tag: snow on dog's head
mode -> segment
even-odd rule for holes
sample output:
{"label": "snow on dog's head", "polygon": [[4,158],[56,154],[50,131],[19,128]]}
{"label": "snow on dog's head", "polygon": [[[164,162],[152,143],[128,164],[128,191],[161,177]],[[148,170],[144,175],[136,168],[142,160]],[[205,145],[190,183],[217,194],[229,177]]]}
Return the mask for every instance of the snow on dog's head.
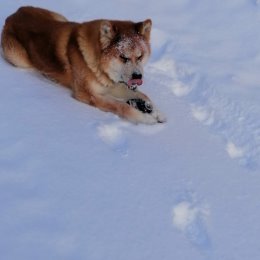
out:
{"label": "snow on dog's head", "polygon": [[151,20],[148,19],[143,22],[135,23],[127,21],[102,21],[100,29],[100,39],[102,47],[102,51],[101,64],[104,71],[109,77],[112,80],[117,83],[121,82],[127,85],[129,88],[134,89],[138,86],[142,85],[143,71],[143,67],[150,55],[150,42]]}

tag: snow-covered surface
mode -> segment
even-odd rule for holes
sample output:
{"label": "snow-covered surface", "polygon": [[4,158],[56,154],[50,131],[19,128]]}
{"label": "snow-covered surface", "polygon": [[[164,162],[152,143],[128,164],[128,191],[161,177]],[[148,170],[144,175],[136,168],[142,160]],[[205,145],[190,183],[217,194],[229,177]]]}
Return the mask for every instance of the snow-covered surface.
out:
{"label": "snow-covered surface", "polygon": [[71,98],[69,91],[52,83],[33,72],[14,68],[0,58],[0,206],[0,249],[1,259],[8,260],[60,260],[102,260],[107,259],[131,260],[186,259],[201,260],[233,260],[259,259],[260,255],[260,91],[260,3],[254,0],[231,0],[215,2],[210,0],[155,0],[107,1],[65,0],[61,2],[48,0],[16,1],[2,2],[0,10],[0,26],[4,25],[4,19],[22,5],[40,6],[60,12],[70,19],[78,21],[100,18],[143,20],[149,17],[153,20],[152,46],[153,54],[146,68],[144,92],[150,95],[157,105],[168,116],[167,124],[153,126],[133,125],[123,121],[115,116],[82,104]]}

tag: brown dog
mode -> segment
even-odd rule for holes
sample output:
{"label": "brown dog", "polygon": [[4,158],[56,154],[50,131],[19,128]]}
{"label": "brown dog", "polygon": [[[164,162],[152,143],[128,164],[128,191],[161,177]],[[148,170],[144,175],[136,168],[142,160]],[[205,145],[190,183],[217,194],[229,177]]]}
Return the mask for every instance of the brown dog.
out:
{"label": "brown dog", "polygon": [[7,18],[2,34],[1,42],[5,58],[13,65],[24,68],[33,68],[55,81],[72,89],[73,95],[76,99],[96,107],[104,111],[112,112],[123,118],[135,123],[141,123],[152,124],[166,120],[153,105],[148,97],[136,89],[142,82],[143,66],[146,62],[150,54],[150,42],[151,20],[135,23],[127,21],[96,20],[80,24],[68,21],[62,15],[43,9],[31,7],[22,7],[15,13]]}

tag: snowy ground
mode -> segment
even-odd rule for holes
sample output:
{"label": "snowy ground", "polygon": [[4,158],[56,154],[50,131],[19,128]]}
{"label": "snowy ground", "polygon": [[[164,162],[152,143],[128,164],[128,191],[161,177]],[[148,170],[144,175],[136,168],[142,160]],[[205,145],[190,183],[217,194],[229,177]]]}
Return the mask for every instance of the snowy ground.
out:
{"label": "snowy ground", "polygon": [[138,21],[149,17],[153,19],[153,31],[152,40],[153,54],[146,68],[144,92],[150,95],[157,105],[168,116],[167,124],[154,126],[131,125],[112,115],[87,106],[72,99],[68,90],[57,86],[35,73],[13,68],[0,58],[0,206],[0,245],[1,259],[8,260],[58,260],[115,260],[156,260],[160,259],[195,260],[251,260],[260,258],[260,189],[260,72],[260,3],[256,0],[229,0],[216,3],[209,0],[196,0],[131,1],[115,0],[107,1],[65,0],[61,3],[48,0],[17,1],[6,1],[0,5],[0,24],[2,28],[5,18],[22,5],[40,6],[60,12],[72,20],[80,21],[98,18],[129,19]]}

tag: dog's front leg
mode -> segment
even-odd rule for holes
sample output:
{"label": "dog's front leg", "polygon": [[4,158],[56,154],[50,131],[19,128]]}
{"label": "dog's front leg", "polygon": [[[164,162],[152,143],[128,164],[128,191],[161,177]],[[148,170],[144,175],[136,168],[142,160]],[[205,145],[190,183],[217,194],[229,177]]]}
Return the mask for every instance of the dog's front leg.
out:
{"label": "dog's front leg", "polygon": [[141,112],[146,113],[152,114],[152,116],[157,117],[159,122],[165,122],[166,120],[165,116],[160,112],[152,102],[148,96],[147,96],[143,93],[139,91],[138,90],[134,91],[130,89],[123,84],[118,84],[114,86],[114,87],[110,89],[109,94],[110,95],[114,98],[127,103],[128,105],[133,106],[136,110],[140,110]]}
{"label": "dog's front leg", "polygon": [[126,102],[130,99],[142,99],[142,100],[151,102],[151,100],[143,93],[137,90],[138,91],[134,91],[130,89],[124,84],[120,84],[122,83],[115,85],[109,89],[109,93],[108,94],[115,98]]}
{"label": "dog's front leg", "polygon": [[98,108],[102,110],[107,112],[111,112],[118,115],[118,116],[127,120],[133,123],[137,123],[152,124],[161,123],[165,122],[165,118],[159,113],[158,114],[156,110],[151,113],[147,113],[143,112],[128,104],[109,97],[105,95],[96,95],[92,97],[92,104]]}
{"label": "dog's front leg", "polygon": [[75,95],[76,94],[72,95],[78,100],[98,108],[103,111],[107,112],[111,112],[133,123],[138,124],[138,123],[151,124],[161,123],[165,121],[159,116],[157,115],[159,114],[153,113],[144,113],[136,109],[125,102],[120,101],[113,98],[111,96],[99,94],[94,93],[85,95],[82,93],[78,93]]}

